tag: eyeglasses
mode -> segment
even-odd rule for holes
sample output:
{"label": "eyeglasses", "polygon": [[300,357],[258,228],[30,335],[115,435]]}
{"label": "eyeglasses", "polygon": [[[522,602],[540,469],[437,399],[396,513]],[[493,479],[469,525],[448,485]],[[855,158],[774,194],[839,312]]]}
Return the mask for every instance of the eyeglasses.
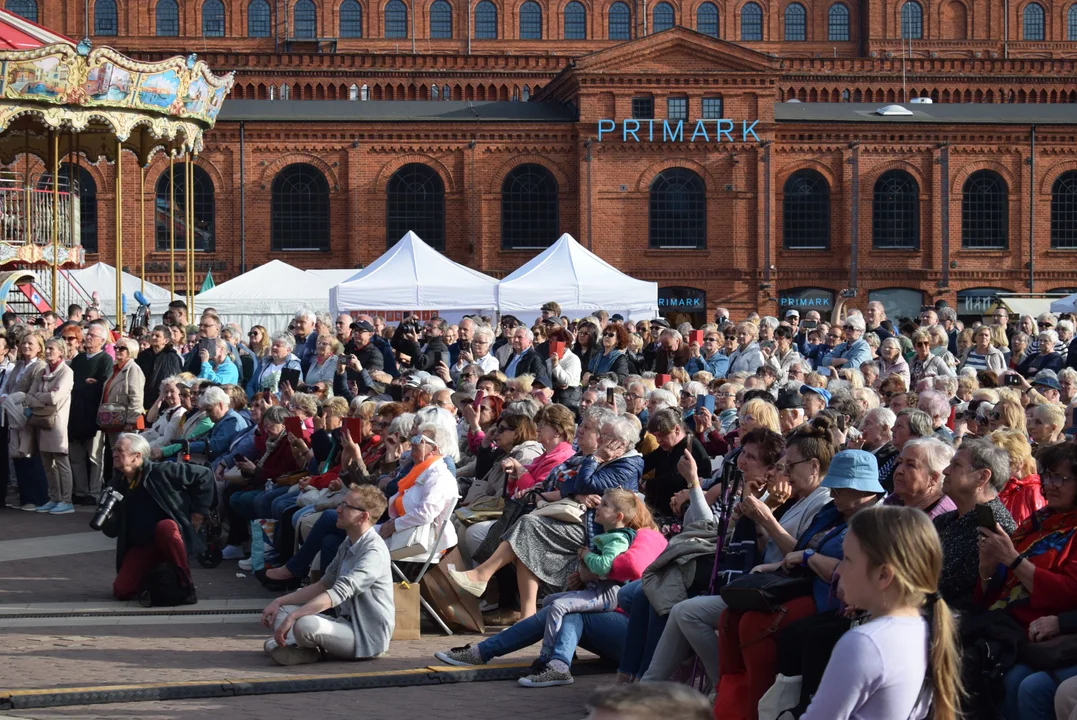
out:
{"label": "eyeglasses", "polygon": [[846,331],[856,331],[860,329],[852,326],[845,325],[843,328]]}
{"label": "eyeglasses", "polygon": [[719,338],[715,336],[711,336],[713,337],[706,337],[704,338],[704,342],[709,343],[715,343],[719,342]]}
{"label": "eyeglasses", "polygon": [[930,342],[928,341],[919,341],[915,343],[915,346],[920,347],[930,347]]}
{"label": "eyeglasses", "polygon": [[775,471],[779,474],[786,474],[790,470],[797,465],[811,461],[810,457],[809,459],[791,462],[781,463],[775,466]]}
{"label": "eyeglasses", "polygon": [[625,396],[626,399],[642,400],[646,397],[643,395],[635,394],[631,393],[627,393]]}
{"label": "eyeglasses", "polygon": [[731,397],[734,395],[730,393],[721,392],[717,392],[719,393],[715,393],[715,397],[718,398],[726,398]]}
{"label": "eyeglasses", "polygon": [[843,336],[840,334],[831,334],[827,336],[831,339],[842,339]]}
{"label": "eyeglasses", "polygon": [[1003,419],[1003,417],[1001,413],[993,412],[990,416],[990,420],[995,422],[999,421]]}
{"label": "eyeglasses", "polygon": [[514,431],[514,428],[507,426],[499,425],[494,428],[493,433],[498,434],[505,432]]}
{"label": "eyeglasses", "polygon": [[347,508],[353,510],[357,512],[369,512],[364,508],[360,507],[348,504],[348,503],[342,500],[338,504],[336,508],[339,512],[343,508]]}
{"label": "eyeglasses", "polygon": [[1072,476],[1048,472],[1040,474],[1041,485],[1045,488],[1048,486],[1060,487],[1065,484],[1065,482],[1073,479]]}
{"label": "eyeglasses", "polygon": [[618,337],[616,332],[603,332],[603,337],[614,338]]}
{"label": "eyeglasses", "polygon": [[1038,328],[1050,328],[1054,326],[1050,323],[1046,322],[1042,322],[1038,323]]}

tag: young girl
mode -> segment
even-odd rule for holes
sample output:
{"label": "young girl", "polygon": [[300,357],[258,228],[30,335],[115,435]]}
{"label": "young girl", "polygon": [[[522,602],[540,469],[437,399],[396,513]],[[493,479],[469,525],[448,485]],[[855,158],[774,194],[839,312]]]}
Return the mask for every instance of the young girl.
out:
{"label": "young girl", "polygon": [[[636,494],[625,489],[613,488],[607,490],[595,512],[595,519],[603,528],[605,532],[594,537],[589,548],[579,548],[579,562],[598,579],[586,583],[586,589],[553,594],[546,597],[542,606],[548,609],[542,646],[539,657],[540,662],[547,660],[550,668],[555,673],[568,676],[569,669],[562,661],[548,659],[552,656],[555,642],[565,616],[574,613],[594,613],[611,611],[616,608],[620,584],[607,578],[615,558],[628,550],[638,530],[642,528],[657,529],[648,508]],[[531,687],[543,687],[567,682],[535,682],[523,677],[519,684]]]}
{"label": "young girl", "polygon": [[860,511],[851,518],[843,546],[845,555],[838,568],[840,590],[847,605],[869,611],[873,620],[846,633],[835,647],[818,690],[802,720],[842,720],[853,718],[888,720],[954,720],[957,712],[960,681],[959,659],[953,614],[937,592],[943,552],[938,536],[928,516],[915,508],[881,506]]}

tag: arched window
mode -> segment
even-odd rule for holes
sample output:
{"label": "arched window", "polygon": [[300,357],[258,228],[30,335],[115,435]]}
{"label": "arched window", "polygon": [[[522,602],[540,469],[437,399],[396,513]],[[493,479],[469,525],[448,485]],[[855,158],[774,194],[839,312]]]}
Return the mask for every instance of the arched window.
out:
{"label": "arched window", "polygon": [[206,37],[223,37],[225,30],[224,26],[225,22],[224,16],[225,10],[222,0],[205,0],[202,6],[202,34]]}
{"label": "arched window", "polygon": [[428,244],[437,249],[445,249],[445,209],[444,186],[439,174],[429,167],[418,162],[402,166],[390,179],[387,186],[387,206],[386,233],[387,247],[394,246],[410,229]]}
{"label": "arched window", "polygon": [[317,37],[317,10],[315,4],[310,0],[298,0],[294,7],[293,12],[294,25],[293,30],[293,38],[313,39]]}
{"label": "arched window", "polygon": [[1006,183],[998,173],[988,170],[981,170],[971,174],[964,184],[962,192],[962,247],[970,249],[1004,249],[1008,247],[1008,191]]}
{"label": "arched window", "polygon": [[914,178],[903,170],[890,170],[880,176],[874,185],[872,212],[873,243],[876,248],[907,249],[917,249],[919,245],[919,188]]}
{"label": "arched window", "polygon": [[430,12],[430,39],[451,39],[453,36],[452,21],[452,6],[445,0],[437,0],[431,5]]}
{"label": "arched window", "polygon": [[179,35],[179,12],[177,0],[158,0],[155,11],[156,35],[162,37],[174,37]]}
{"label": "arched window", "polygon": [[923,35],[923,13],[921,5],[914,0],[910,0],[902,5],[901,10],[901,37],[904,39],[922,39]]}
{"label": "arched window", "polygon": [[384,37],[391,39],[399,39],[408,37],[408,11],[406,5],[400,0],[391,0],[384,6]]}
{"label": "arched window", "polygon": [[[193,199],[195,250],[211,252],[215,249],[215,206],[214,185],[207,172],[197,164],[193,166],[194,195]],[[155,188],[155,246],[158,251],[169,249],[170,230],[169,223],[171,218],[170,205],[172,197],[169,170],[165,170],[158,178]],[[175,182],[175,247],[182,250],[185,246],[186,228],[186,163],[178,163],[174,166]]]}
{"label": "arched window", "polygon": [[613,40],[629,40],[631,37],[631,12],[627,4],[619,0],[611,5],[608,12],[608,39]]}
{"label": "arched window", "polygon": [[1051,249],[1072,249],[1077,248],[1077,171],[1070,170],[1061,174],[1052,185],[1050,229],[1051,237]]}
{"label": "arched window", "polygon": [[248,6],[248,36],[254,38],[261,38],[270,37],[271,31],[271,18],[270,7],[267,0],[251,0]]}
{"label": "arched window", "polygon": [[1077,4],[1071,6],[1067,14],[1067,41],[1077,41]]}
{"label": "arched window", "polygon": [[784,37],[786,41],[806,41],[806,12],[804,6],[797,3],[788,5],[784,13],[785,25]]}
{"label": "arched window", "polygon": [[849,11],[846,5],[840,3],[836,3],[830,7],[828,14],[828,41],[837,42],[850,40],[849,19]]}
{"label": "arched window", "polygon": [[357,0],[345,0],[341,4],[339,10],[339,23],[340,25],[339,34],[341,38],[360,38],[363,36],[362,21],[362,8]]}
{"label": "arched window", "polygon": [[1023,13],[1023,39],[1027,41],[1043,41],[1045,37],[1044,10],[1042,6],[1034,2],[1026,6]]}
{"label": "arched window", "polygon": [[482,0],[476,5],[475,16],[475,35],[476,39],[497,39],[498,35],[498,11],[496,5],[488,0]]}
{"label": "arched window", "polygon": [[285,167],[273,180],[271,192],[271,246],[273,250],[309,250],[328,251],[330,247],[330,220],[329,185],[325,177],[317,168],[305,163],[297,163]]}
{"label": "arched window", "polygon": [[671,29],[674,25],[675,21],[675,15],[673,7],[668,2],[660,2],[654,6],[652,13],[652,32],[656,33],[662,31]]}
{"label": "arched window", "polygon": [[702,179],[693,171],[683,168],[670,168],[657,175],[651,183],[649,195],[649,245],[653,248],[705,248],[706,212],[705,186]]}
{"label": "arched window", "polygon": [[8,0],[4,7],[9,11],[33,22],[38,22],[38,9],[36,0]]}
{"label": "arched window", "polygon": [[449,84],[443,84],[442,89],[442,100],[451,100],[451,90]]}
{"label": "arched window", "polygon": [[830,188],[825,178],[815,170],[803,169],[795,172],[786,180],[783,190],[783,228],[784,248],[789,249],[830,249]]}
{"label": "arched window", "polygon": [[[77,181],[72,189],[70,179],[74,167],[69,163],[62,163],[59,172],[59,189],[62,194],[73,190],[79,197],[79,222],[80,234],[79,241],[85,252],[92,253],[98,252],[97,211],[97,192],[96,183],[87,169],[79,164],[75,174]],[[39,178],[38,190],[51,191],[53,186],[51,172],[46,172]]]}
{"label": "arched window", "polygon": [[742,7],[741,12],[741,41],[763,41],[763,31],[762,10],[760,6],[752,1]]}
{"label": "arched window", "polygon": [[100,36],[116,36],[118,33],[118,19],[117,8],[115,0],[96,0],[94,4],[94,34]]}
{"label": "arched window", "polygon": [[501,225],[502,247],[506,249],[548,248],[557,238],[559,233],[559,202],[557,181],[549,170],[539,164],[522,164],[512,169],[504,179],[501,191]]}
{"label": "arched window", "polygon": [[540,5],[532,0],[529,0],[521,5],[519,20],[519,35],[520,39],[542,39],[542,10]]}
{"label": "arched window", "polygon": [[712,2],[703,2],[697,9],[696,23],[698,32],[716,38],[718,37],[719,21],[719,13],[717,8]]}
{"label": "arched window", "polygon": [[586,8],[579,2],[575,0],[567,4],[564,10],[564,38],[567,40],[583,40],[587,38],[586,27]]}

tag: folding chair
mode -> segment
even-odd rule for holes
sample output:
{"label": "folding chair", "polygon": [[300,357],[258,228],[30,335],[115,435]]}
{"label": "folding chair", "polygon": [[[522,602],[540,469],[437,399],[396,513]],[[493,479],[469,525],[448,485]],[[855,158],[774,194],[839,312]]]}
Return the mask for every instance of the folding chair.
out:
{"label": "folding chair", "polygon": [[[438,548],[450,520],[446,520],[442,524],[439,532],[433,543],[430,551],[424,561],[420,556],[392,561],[391,565],[393,573],[400,581],[419,584],[431,565],[439,563],[441,558]],[[420,606],[427,614],[441,629],[447,635],[454,634],[444,621],[436,612],[432,606],[420,595]],[[397,564],[398,562],[423,563],[422,567],[417,577],[413,580],[409,580]]]}

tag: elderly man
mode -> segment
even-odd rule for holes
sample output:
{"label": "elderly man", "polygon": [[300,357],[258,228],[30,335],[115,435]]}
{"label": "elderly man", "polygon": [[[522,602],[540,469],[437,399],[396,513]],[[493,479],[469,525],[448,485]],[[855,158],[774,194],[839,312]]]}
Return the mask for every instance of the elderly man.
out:
{"label": "elderly man", "polygon": [[866,326],[863,316],[856,314],[849,314],[843,324],[844,342],[836,346],[830,357],[824,360],[822,364],[837,368],[848,366],[855,369],[865,362],[872,362],[871,348],[863,338],[864,331]]}
{"label": "elderly man", "polygon": [[955,448],[934,437],[924,437],[907,441],[899,454],[893,477],[893,491],[883,502],[887,505],[900,505],[919,508],[933,518],[956,509],[956,505],[943,491],[943,474],[953,457]]}
{"label": "elderly man", "polygon": [[[350,323],[351,337],[345,351],[354,357],[356,362],[348,361],[346,380],[356,382],[359,393],[384,393],[384,385],[373,380],[371,373],[384,370],[384,357],[381,351],[374,345],[373,340],[376,335],[373,325],[367,320],[360,319]],[[335,388],[334,393],[338,395],[347,395],[339,388]],[[343,369],[338,365],[338,374],[343,374]],[[354,368],[357,361],[359,368]]]}
{"label": "elderly man", "polygon": [[238,384],[240,377],[238,368],[228,355],[228,345],[222,340],[218,340],[215,352],[212,357],[210,353],[206,348],[198,348],[197,353],[201,363],[198,377],[219,384]]}
{"label": "elderly man", "polygon": [[109,338],[109,331],[100,325],[93,324],[88,327],[83,340],[83,350],[71,362],[74,379],[68,425],[69,457],[72,470],[74,502],[85,505],[96,505],[102,483],[103,449],[103,437],[98,428],[96,414],[101,401],[104,385],[112,375],[113,359],[103,350]]}
{"label": "elderly man", "polygon": [[655,356],[655,362],[654,369],[657,374],[669,374],[674,367],[685,367],[690,359],[690,352],[680,332],[673,329],[662,330],[659,340],[659,346]]}
{"label": "elderly man", "polygon": [[544,365],[532,346],[534,337],[532,332],[528,327],[520,326],[514,330],[511,341],[512,353],[502,365],[502,370],[508,379],[512,379],[520,375],[527,374],[538,376],[544,373]]}
{"label": "elderly man", "polygon": [[[383,360],[382,369],[391,376],[395,378],[400,374],[391,342],[382,336],[377,321],[381,317],[375,318],[367,314],[360,314],[354,320],[367,323],[374,330],[369,342],[381,352]],[[345,344],[345,352],[354,354],[355,350],[351,349],[354,344],[354,335],[350,344]],[[381,320],[383,330],[385,320]]]}
{"label": "elderly man", "polygon": [[336,319],[334,323],[335,336],[342,346],[347,346],[351,338],[351,331],[350,327],[354,320],[350,314],[346,313],[341,313]]}
{"label": "elderly man", "polygon": [[951,406],[946,396],[942,393],[935,390],[926,390],[918,394],[917,407],[931,417],[934,436],[947,443],[952,443],[954,434],[945,426],[950,417]]}
{"label": "elderly man", "polygon": [[308,366],[316,355],[316,350],[318,335],[316,331],[317,315],[313,310],[303,308],[295,313],[294,320],[294,329],[295,343],[294,354],[299,358],[301,367],[305,373]]}
{"label": "elderly man", "polygon": [[[487,374],[500,369],[500,364],[498,360],[491,352],[493,341],[493,332],[487,325],[471,329],[472,336],[468,346],[459,350],[456,361],[451,368],[451,376],[454,382],[458,382],[461,371],[469,364],[476,364]],[[459,332],[464,333],[464,322],[462,320]]]}
{"label": "elderly man", "polygon": [[780,430],[783,435],[788,437],[793,431],[807,420],[804,405],[804,398],[799,392],[792,390],[780,390],[777,397],[777,407],[779,412]]}
{"label": "elderly man", "polygon": [[[331,561],[323,559],[328,565],[319,581],[275,600],[264,609],[262,623],[274,629],[274,636],[265,642],[264,651],[279,665],[292,665],[318,662],[324,654],[335,659],[366,659],[384,655],[388,650],[395,623],[395,611],[389,550],[374,526],[388,506],[385,495],[375,487],[353,485],[337,506],[336,526],[348,535]],[[335,617],[324,614],[335,607]]]}
{"label": "elderly man", "polygon": [[170,377],[177,374],[182,370],[183,360],[172,346],[170,328],[164,325],[159,325],[154,327],[149,336],[149,348],[141,351],[138,356],[136,362],[142,370],[145,377],[145,383],[143,395],[145,407],[149,408],[153,406],[159,395],[161,382]]}
{"label": "elderly man", "polygon": [[867,306],[864,315],[866,323],[865,333],[874,333],[878,336],[880,341],[884,340],[889,337],[893,337],[893,334],[886,330],[881,324],[887,320],[885,309],[882,303],[878,301],[870,301]]}
{"label": "elderly man", "polygon": [[[110,488],[122,496],[101,527],[105,535],[117,539],[116,574],[112,591],[118,600],[128,600],[143,592],[151,593],[151,597],[139,599],[153,601],[152,593],[173,594],[175,603],[192,604],[197,602],[187,556],[200,552],[203,545],[196,532],[214,499],[213,476],[208,468],[190,464],[169,463],[157,464],[149,460],[149,443],[136,434],[121,433],[112,451],[114,473]],[[151,590],[144,590],[148,579]]]}
{"label": "elderly man", "polygon": [[922,310],[919,319],[919,328],[925,330],[938,324],[939,322],[939,316],[935,309],[930,307]]}
{"label": "elderly man", "polygon": [[795,338],[795,343],[798,349],[801,353],[806,355],[810,348],[808,340],[808,334],[819,326],[821,319],[820,313],[815,310],[806,311],[798,326],[798,331]]}
{"label": "elderly man", "polygon": [[[198,341],[205,339],[216,339],[221,343],[225,344],[230,355],[235,355],[235,349],[220,338],[222,326],[220,319],[213,315],[203,315],[199,322]],[[182,370],[197,376],[201,370],[202,362],[197,343],[194,349],[187,354]]]}
{"label": "elderly man", "polygon": [[940,324],[946,332],[948,337],[948,351],[956,355],[958,353],[957,346],[957,338],[959,334],[959,330],[957,324],[957,315],[955,310],[947,306],[940,308],[937,312]]}
{"label": "elderly man", "polygon": [[449,346],[450,358],[450,367],[455,366],[458,362],[460,353],[465,350],[470,351],[477,326],[475,321],[470,317],[464,317],[459,323],[457,332],[458,340]]}

